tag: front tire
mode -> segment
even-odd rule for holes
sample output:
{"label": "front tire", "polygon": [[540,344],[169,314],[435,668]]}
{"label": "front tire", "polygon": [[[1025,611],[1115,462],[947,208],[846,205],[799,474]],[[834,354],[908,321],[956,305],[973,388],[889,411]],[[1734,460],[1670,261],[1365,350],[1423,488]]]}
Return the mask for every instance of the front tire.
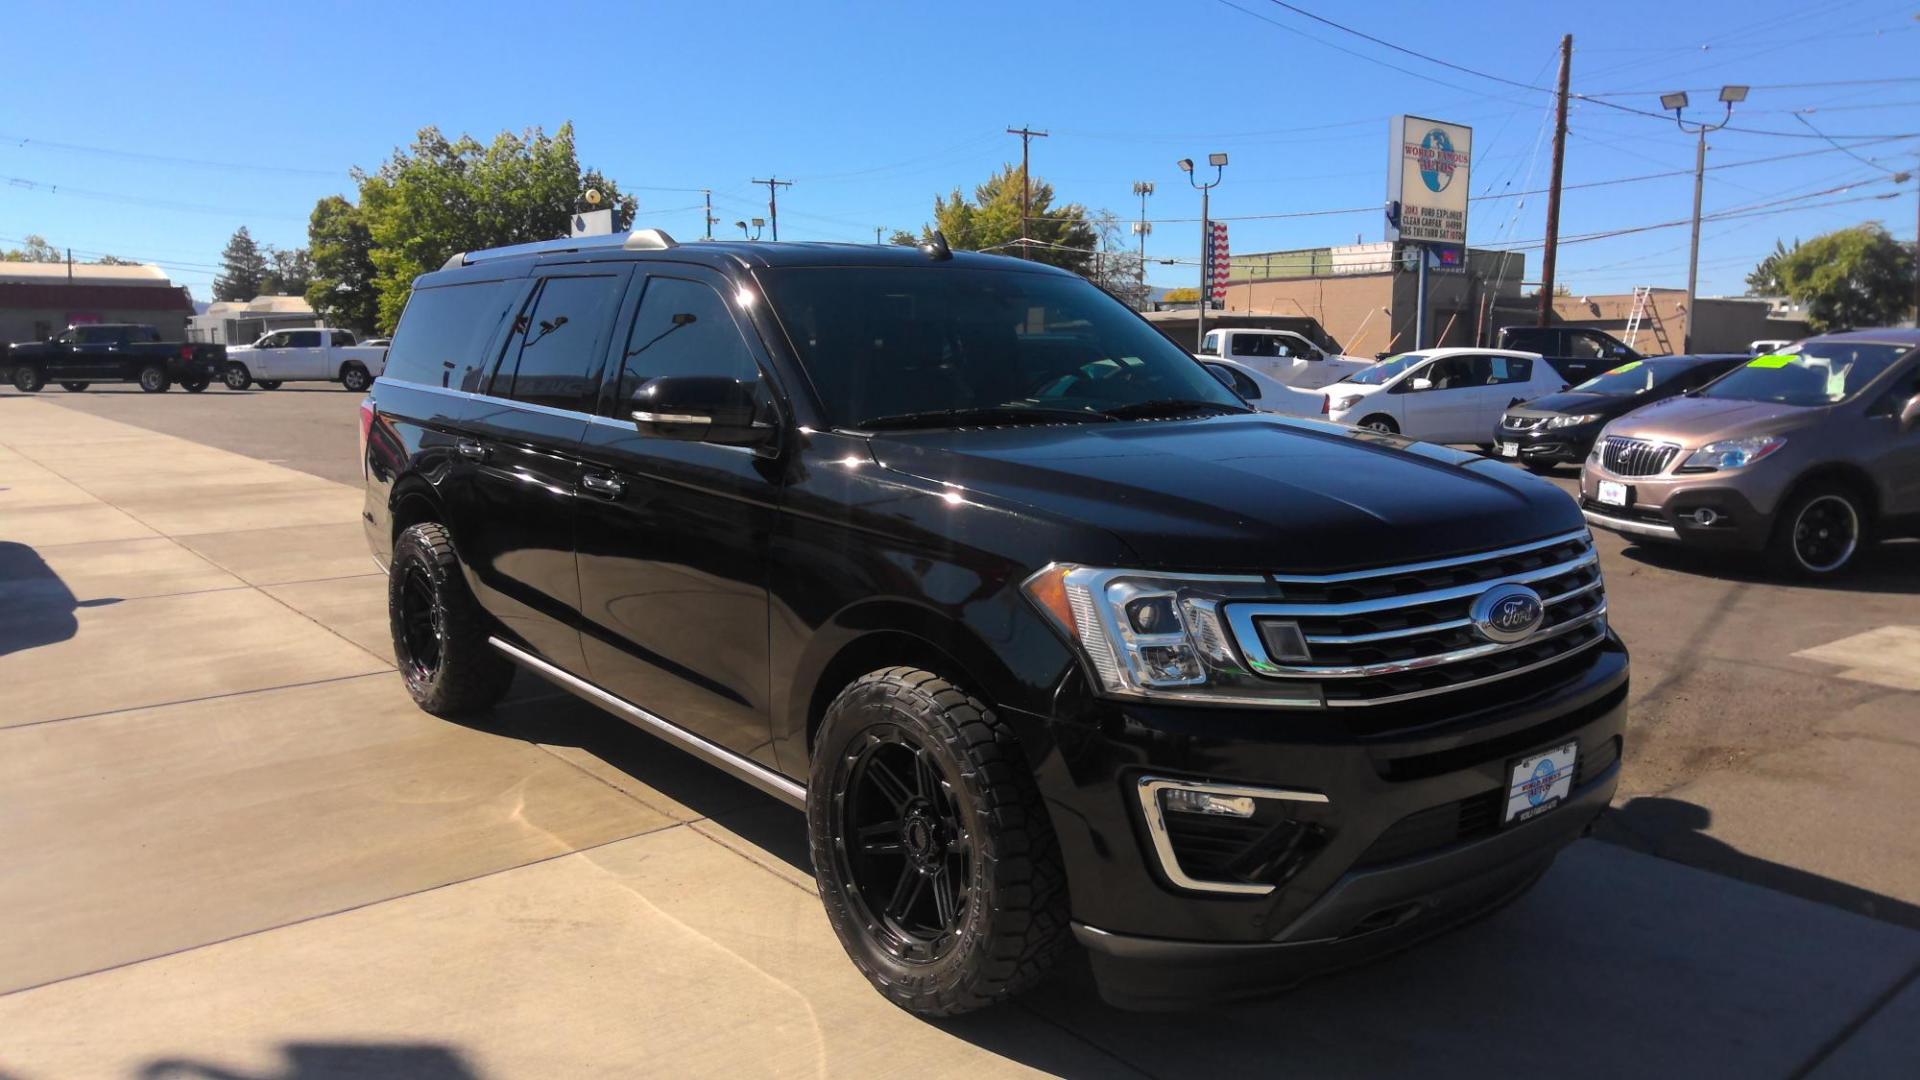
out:
{"label": "front tire", "polygon": [[252,382],[250,373],[244,364],[236,362],[227,365],[222,372],[222,381],[229,390],[242,391],[248,389]]}
{"label": "front tire", "polygon": [[86,382],[64,382],[60,384],[66,391],[75,393],[82,392],[88,389],[91,383]]}
{"label": "front tire", "polygon": [[1870,542],[1870,516],[1861,495],[1848,486],[1833,485],[1809,488],[1793,495],[1778,514],[1767,552],[1768,560],[1777,573],[1809,580],[1828,580],[1842,575],[1855,564],[1860,549]]}
{"label": "front tire", "polygon": [[845,688],[828,709],[816,742],[807,807],[815,877],[834,931],[858,969],[892,1003],[921,1016],[950,1016],[993,1005],[1037,984],[1069,942],[1066,882],[1058,846],[1045,808],[1013,732],[988,706],[928,671],[899,667],[869,673]]}
{"label": "front tire", "polygon": [[445,529],[435,522],[410,526],[397,539],[389,574],[390,627],[397,663],[409,693],[422,710],[448,718],[486,710],[505,694],[514,676],[513,665],[487,643],[491,624],[465,584],[460,565]]}
{"label": "front tire", "polygon": [[364,392],[371,384],[372,380],[366,368],[356,363],[350,363],[343,366],[340,375],[340,380],[344,388],[353,392]]}
{"label": "front tire", "polygon": [[1399,434],[1399,429],[1396,422],[1389,416],[1382,414],[1375,414],[1367,417],[1360,422],[1360,427],[1387,434]]}
{"label": "front tire", "polygon": [[45,386],[45,376],[38,366],[30,363],[21,363],[14,366],[12,374],[12,382],[16,389],[24,393],[36,393]]}
{"label": "front tire", "polygon": [[137,376],[137,382],[143,392],[154,393],[162,393],[171,388],[172,382],[163,365],[149,364],[140,369]]}

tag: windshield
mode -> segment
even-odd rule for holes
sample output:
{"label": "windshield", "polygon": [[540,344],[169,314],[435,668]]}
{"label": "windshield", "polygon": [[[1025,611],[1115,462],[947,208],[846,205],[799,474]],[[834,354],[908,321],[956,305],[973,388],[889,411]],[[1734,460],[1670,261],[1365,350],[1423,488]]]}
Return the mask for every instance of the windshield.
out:
{"label": "windshield", "polygon": [[1046,273],[973,269],[928,264],[924,267],[848,267],[775,269],[761,273],[765,291],[835,427],[950,426],[963,422],[1007,423],[1177,415],[1181,411],[1248,411],[1235,395],[1189,355],[1122,305],[1083,279]]}
{"label": "windshield", "polygon": [[1850,399],[1909,351],[1906,346],[1814,339],[1793,347],[1791,351],[1759,356],[1700,391],[1701,397],[1820,407]]}
{"label": "windshield", "polygon": [[1370,385],[1381,385],[1428,358],[1424,353],[1404,353],[1385,360],[1352,375],[1342,381]]}
{"label": "windshield", "polygon": [[1205,336],[1200,351],[1203,355],[1222,356],[1222,339],[1223,335],[1221,331],[1210,331]]}
{"label": "windshield", "polygon": [[1635,361],[1613,369],[1571,388],[1571,392],[1621,397],[1635,396],[1648,392],[1680,372],[1659,368],[1640,361]]}

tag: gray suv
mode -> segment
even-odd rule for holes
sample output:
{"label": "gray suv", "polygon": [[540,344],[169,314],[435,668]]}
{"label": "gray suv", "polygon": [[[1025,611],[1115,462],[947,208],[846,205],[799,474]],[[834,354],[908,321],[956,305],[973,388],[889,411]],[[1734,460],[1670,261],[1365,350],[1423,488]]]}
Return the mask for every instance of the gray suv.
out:
{"label": "gray suv", "polygon": [[1581,507],[1589,524],[1638,538],[1733,550],[1763,551],[1777,571],[1819,579],[1848,569],[1862,547],[1878,538],[1920,534],[1920,330],[1862,330],[1810,339],[1781,352],[1757,357],[1700,390],[1627,414],[1606,428],[1585,463],[1581,480]]}

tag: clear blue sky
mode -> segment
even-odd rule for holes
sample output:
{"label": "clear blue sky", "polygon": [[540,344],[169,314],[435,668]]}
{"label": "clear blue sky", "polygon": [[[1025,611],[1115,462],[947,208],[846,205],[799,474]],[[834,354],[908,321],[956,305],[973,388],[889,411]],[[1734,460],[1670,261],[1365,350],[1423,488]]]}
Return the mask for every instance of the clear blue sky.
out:
{"label": "clear blue sky", "polygon": [[[1033,169],[1069,200],[1135,217],[1134,180],[1155,181],[1150,218],[1197,219],[1200,202],[1173,162],[1222,150],[1233,156],[1212,208],[1221,217],[1371,207],[1363,213],[1232,222],[1232,248],[1243,252],[1380,239],[1388,115],[1405,111],[1474,125],[1476,194],[1539,189],[1547,180],[1551,97],[1396,53],[1260,0],[979,0],[969,4],[785,2],[433,4],[389,1],[377,4],[16,4],[7,11],[7,93],[0,96],[0,244],[37,232],[58,245],[158,261],[205,300],[221,246],[239,224],[279,247],[305,244],[305,219],[317,196],[353,192],[347,169],[375,166],[425,124],[487,138],[502,130],[575,122],[583,161],[640,191],[644,224],[700,235],[699,194],[659,189],[712,187],[724,223],[764,213],[765,190],[748,182],[773,172],[796,183],[781,193],[782,238],[872,241],[874,226],[919,228],[936,194],[976,183],[1020,151],[1009,125],[1051,131],[1034,145]],[[1662,89],[1693,88],[1696,116],[1726,81],[1756,85],[1734,124],[1798,137],[1726,132],[1713,136],[1710,164],[1828,151],[1708,173],[1708,214],[1864,182],[1813,203],[1900,191],[1897,198],[1708,223],[1702,253],[1703,293],[1739,293],[1745,273],[1775,242],[1873,219],[1913,239],[1916,185],[1830,147],[1801,122],[1838,135],[1920,133],[1920,26],[1913,6],[1874,2],[1624,0],[1596,5],[1299,2],[1300,7],[1460,65],[1534,86],[1550,86],[1560,34],[1575,34],[1574,90],[1654,112]],[[1566,163],[1568,185],[1692,168],[1693,142],[1671,123],[1576,102]],[[1687,229],[1670,228],[1563,246],[1561,279],[1577,293],[1623,291],[1637,284],[1684,285]],[[1690,212],[1690,175],[1568,191],[1562,236],[1674,221]],[[1476,203],[1469,236],[1477,247],[1537,241],[1545,231],[1543,196]],[[1149,240],[1149,256],[1192,260],[1198,253],[1198,225],[1165,221]],[[1885,168],[1914,169],[1920,136],[1851,146]],[[1188,285],[1193,266],[1154,266],[1150,281]],[[1767,88],[1846,79],[1874,83]]]}

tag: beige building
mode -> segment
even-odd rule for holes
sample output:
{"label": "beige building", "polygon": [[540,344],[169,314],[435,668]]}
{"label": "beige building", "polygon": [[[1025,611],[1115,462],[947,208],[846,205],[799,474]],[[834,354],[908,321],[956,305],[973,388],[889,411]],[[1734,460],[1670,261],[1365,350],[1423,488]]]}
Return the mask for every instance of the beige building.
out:
{"label": "beige building", "polygon": [[188,329],[189,340],[230,345],[250,344],[269,331],[286,328],[319,326],[323,323],[304,298],[300,296],[264,294],[247,301],[223,301],[212,303],[205,314],[194,316]]}
{"label": "beige building", "polygon": [[172,282],[164,269],[153,265],[111,265],[52,263],[0,262],[0,343],[42,341],[73,325],[104,323],[138,323],[155,325],[164,337],[179,341],[195,308],[187,289]]}
{"label": "beige building", "polygon": [[[1570,295],[1555,298],[1555,317],[1565,324],[1591,327],[1611,333],[1645,355],[1683,352],[1687,328],[1685,289],[1654,288],[1636,330],[1628,332],[1635,304],[1634,294]],[[1692,351],[1703,353],[1746,352],[1751,341],[1763,339],[1798,339],[1812,332],[1804,319],[1778,317],[1780,307],[1776,298],[1700,297],[1696,299],[1697,321],[1693,331]]]}

